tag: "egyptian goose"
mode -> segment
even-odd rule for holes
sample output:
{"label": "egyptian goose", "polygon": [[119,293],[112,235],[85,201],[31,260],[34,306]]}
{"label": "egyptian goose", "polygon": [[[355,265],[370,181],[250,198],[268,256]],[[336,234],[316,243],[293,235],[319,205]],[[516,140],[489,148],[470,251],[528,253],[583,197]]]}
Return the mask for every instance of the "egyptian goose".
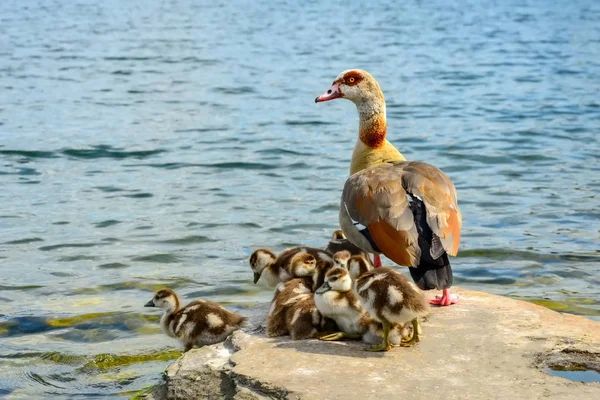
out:
{"label": "egyptian goose", "polygon": [[403,325],[412,321],[413,334],[410,340],[402,342],[402,346],[408,347],[419,341],[419,329],[418,318],[427,315],[430,307],[423,292],[413,283],[400,273],[389,267],[381,267],[371,270],[366,267],[366,262],[362,256],[353,256],[348,263],[351,277],[353,281],[353,291],[359,300],[364,310],[369,313],[370,317],[383,324],[383,339],[381,345],[375,345],[369,350],[374,351],[387,351],[391,349],[391,343],[389,337],[390,329],[396,324]]}
{"label": "egyptian goose", "polygon": [[322,102],[344,97],[356,104],[359,115],[359,136],[355,146],[350,167],[350,177],[345,183],[341,199],[339,219],[342,230],[349,240],[365,251],[375,254],[375,265],[380,268],[381,262],[379,254],[383,254],[398,264],[408,266],[413,279],[421,289],[428,290],[434,289],[443,290],[443,294],[430,302],[443,306],[455,303],[458,299],[447,292],[453,281],[448,255],[455,256],[458,251],[462,221],[455,188],[451,180],[439,169],[423,162],[409,161],[386,139],[386,107],[384,97],[376,80],[365,70],[347,70],[340,74],[326,93],[316,98],[314,102]]}
{"label": "egyptian goose", "polygon": [[169,336],[178,339],[184,346],[186,352],[191,349],[194,345],[201,346],[219,343],[234,331],[241,328],[248,318],[228,310],[216,303],[205,300],[194,300],[183,307],[179,297],[173,290],[166,288],[157,292],[150,301],[145,304],[146,307],[157,307],[165,310],[160,322],[163,332]]}

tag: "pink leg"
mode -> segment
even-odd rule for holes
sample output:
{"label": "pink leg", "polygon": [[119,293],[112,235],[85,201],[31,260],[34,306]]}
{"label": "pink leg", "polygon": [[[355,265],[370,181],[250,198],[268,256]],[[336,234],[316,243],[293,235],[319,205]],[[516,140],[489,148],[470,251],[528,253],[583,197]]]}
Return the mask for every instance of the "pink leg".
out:
{"label": "pink leg", "polygon": [[381,259],[379,254],[374,254],[374,261],[373,263],[375,268],[377,268],[382,267],[382,264]]}
{"label": "pink leg", "polygon": [[436,296],[436,299],[434,299],[430,300],[430,304],[442,306],[448,306],[456,303],[460,301],[460,299],[455,295],[450,295],[448,289],[443,289],[443,293],[442,296]]}

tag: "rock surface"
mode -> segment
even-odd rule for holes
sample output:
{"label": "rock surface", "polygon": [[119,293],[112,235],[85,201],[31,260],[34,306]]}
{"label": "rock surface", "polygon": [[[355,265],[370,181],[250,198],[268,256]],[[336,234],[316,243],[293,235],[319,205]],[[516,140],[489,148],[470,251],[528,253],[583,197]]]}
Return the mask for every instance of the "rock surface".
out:
{"label": "rock surface", "polygon": [[288,337],[266,338],[262,326],[267,310],[266,304],[252,309],[251,326],[246,332],[236,332],[222,344],[191,350],[167,369],[165,386],[160,397],[172,399],[370,399],[390,398],[407,399],[441,398],[448,399],[600,399],[600,383],[580,383],[549,375],[543,370],[551,365],[574,366],[600,370],[600,323],[578,316],[558,313],[537,305],[494,295],[455,288],[454,292],[460,294],[462,301],[450,307],[434,308],[427,321],[422,323],[423,334],[420,343],[411,348],[395,348],[386,353],[373,353],[362,351],[367,346],[360,342],[324,342],[316,340],[292,341]]}

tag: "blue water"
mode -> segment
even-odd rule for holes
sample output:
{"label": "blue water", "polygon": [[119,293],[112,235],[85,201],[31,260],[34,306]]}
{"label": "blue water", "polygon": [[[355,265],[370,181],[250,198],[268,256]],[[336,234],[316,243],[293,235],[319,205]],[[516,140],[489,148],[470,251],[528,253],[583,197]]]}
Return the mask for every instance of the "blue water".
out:
{"label": "blue water", "polygon": [[456,184],[465,221],[460,256],[453,261],[457,285],[538,302],[558,310],[600,319],[600,161],[600,3],[591,0],[507,2],[383,1],[280,2],[204,1],[4,1],[0,2],[0,264],[0,395],[8,398],[122,396],[157,382],[168,361],[154,361],[103,369],[85,368],[97,355],[145,355],[176,348],[178,344],[159,333],[156,314],[141,307],[158,287],[171,286],[185,298],[207,297],[239,309],[270,298],[270,289],[252,285],[247,258],[260,245],[278,250],[296,244],[323,246],[337,225],[337,208],[357,130],[357,114],[351,103],[340,100],[315,106],[313,99],[324,92],[342,69],[365,68],[379,80],[388,102],[388,138],[407,158],[430,162],[446,171]]}
{"label": "blue water", "polygon": [[576,371],[572,371],[554,370],[550,368],[546,368],[545,371],[551,375],[556,376],[573,381],[578,382],[583,382],[587,383],[594,382],[600,382],[600,373],[596,371],[592,370]]}

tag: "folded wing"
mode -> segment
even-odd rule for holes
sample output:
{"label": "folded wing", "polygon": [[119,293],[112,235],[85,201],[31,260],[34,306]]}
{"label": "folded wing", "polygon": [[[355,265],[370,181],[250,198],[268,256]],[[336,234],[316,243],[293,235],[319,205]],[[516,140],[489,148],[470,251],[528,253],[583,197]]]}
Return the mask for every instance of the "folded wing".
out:
{"label": "folded wing", "polygon": [[[426,223],[434,234],[430,248],[431,252],[441,253],[440,244],[449,255],[456,255],[459,247],[462,218],[458,207],[455,187],[449,178],[439,169],[423,162],[407,161],[395,164],[381,165],[363,170],[352,175],[346,182],[341,201],[340,226],[349,226],[343,223],[344,218],[351,220],[355,226],[364,225],[378,248],[389,258],[401,265],[410,266],[417,266],[421,257],[421,249],[418,244],[419,229],[415,226],[415,219],[409,203],[416,197],[424,203],[426,210]],[[356,238],[356,232],[347,232],[343,229],[349,239]],[[431,254],[437,258],[440,254]]]}

